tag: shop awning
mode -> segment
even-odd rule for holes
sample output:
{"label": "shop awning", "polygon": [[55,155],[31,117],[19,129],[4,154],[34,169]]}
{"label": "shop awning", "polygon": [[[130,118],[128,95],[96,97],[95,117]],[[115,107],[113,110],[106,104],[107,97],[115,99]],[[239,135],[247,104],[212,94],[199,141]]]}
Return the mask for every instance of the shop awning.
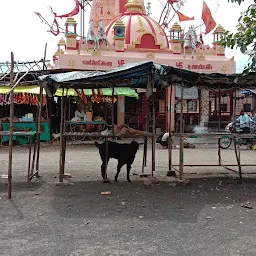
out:
{"label": "shop awning", "polygon": [[142,88],[147,89],[147,93],[148,95],[152,94],[154,88],[165,88],[172,84],[173,85],[179,85],[183,82],[186,87],[191,87],[204,88],[212,90],[246,89],[255,88],[256,71],[245,75],[213,73],[208,74],[204,73],[199,73],[183,69],[175,68],[171,66],[156,64],[152,62],[142,62],[140,63],[133,63],[127,64],[109,71],[84,71],[70,72],[41,76],[39,78],[43,83],[47,93],[49,96],[53,96],[57,90],[57,88],[75,88],[79,89],[102,88],[111,88],[112,86],[119,87]]}
{"label": "shop awning", "polygon": [[143,88],[147,88],[148,84],[148,79],[150,75],[153,75],[153,62],[144,62],[140,63],[133,63],[127,64],[109,71],[78,71],[55,74],[40,76],[39,80],[43,81],[44,88],[49,96],[53,96],[59,87],[74,89],[111,88],[112,86],[116,87]]}
{"label": "shop awning", "polygon": [[[133,89],[124,87],[125,88],[115,88],[114,91],[114,95],[116,96],[120,96],[133,97],[137,98],[139,97],[137,92]],[[18,86],[14,89],[14,93],[22,93],[39,94],[40,92],[40,87],[38,86]],[[101,89],[103,97],[104,96],[111,96],[112,94],[112,89],[107,88],[102,88],[104,89]],[[4,86],[0,86],[0,94],[6,94],[10,91],[9,87]],[[77,95],[74,89],[69,89],[68,92],[68,96],[77,96]],[[90,96],[92,95],[92,90],[90,89],[84,89],[85,95]],[[62,96],[62,89],[57,89],[55,96]],[[42,93],[46,94],[44,89],[44,92]]]}
{"label": "shop awning", "polygon": [[[126,87],[122,88],[114,88],[114,94],[115,96],[119,96],[134,97],[138,99],[139,97],[138,93],[133,89]],[[112,89],[110,88],[103,88],[101,89],[103,97],[104,96],[112,96]],[[77,96],[77,94],[74,89],[70,89],[66,91],[64,91],[64,95],[75,96]],[[86,96],[91,96],[92,94],[92,89],[83,89],[84,92]],[[55,94],[55,96],[62,96],[62,89],[58,88]]]}
{"label": "shop awning", "polygon": [[[17,86],[16,88],[15,86],[14,93],[22,93],[39,94],[40,92],[40,87],[38,86]],[[5,86],[0,86],[0,94],[5,94],[9,93],[10,89],[9,87]],[[44,93],[45,95],[45,92]]]}

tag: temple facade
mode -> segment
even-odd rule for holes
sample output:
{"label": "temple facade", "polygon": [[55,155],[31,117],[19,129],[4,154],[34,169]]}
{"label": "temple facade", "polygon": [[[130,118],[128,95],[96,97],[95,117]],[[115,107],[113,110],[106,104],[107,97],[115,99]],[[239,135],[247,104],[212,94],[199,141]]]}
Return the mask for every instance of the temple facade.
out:
{"label": "temple facade", "polygon": [[[169,29],[168,34],[159,24],[159,23],[146,14],[144,0],[94,0],[91,9],[89,28],[85,38],[79,37],[77,33],[77,23],[74,17],[68,17],[65,24],[66,28],[66,34],[58,43],[58,48],[53,57],[53,63],[52,68],[56,69],[73,70],[108,70],[128,63],[132,63],[150,60],[156,63],[169,65],[171,66],[204,73],[217,73],[232,74],[236,72],[236,65],[233,57],[230,59],[225,56],[225,50],[220,43],[221,38],[225,31],[221,25],[218,25],[213,32],[213,39],[212,46],[204,45],[203,41],[196,33],[196,29],[192,26],[185,32],[178,23],[173,24]],[[206,90],[197,90],[197,88],[193,88],[187,92],[188,97],[185,99],[184,114],[186,123],[191,125],[198,124],[205,124],[209,122],[211,114],[216,106],[209,104],[211,94]],[[172,115],[171,122],[172,131],[176,129],[177,117],[174,115],[179,113],[178,89],[174,86],[172,92],[170,88],[163,91],[156,91],[157,104],[156,109],[157,126],[159,130],[166,131],[169,123],[170,117],[167,113],[169,109]],[[118,97],[117,118],[117,123],[126,123],[129,125],[136,126],[139,120],[143,120],[143,109],[145,98],[145,93],[141,92],[139,101],[134,99],[129,99],[122,97]]]}

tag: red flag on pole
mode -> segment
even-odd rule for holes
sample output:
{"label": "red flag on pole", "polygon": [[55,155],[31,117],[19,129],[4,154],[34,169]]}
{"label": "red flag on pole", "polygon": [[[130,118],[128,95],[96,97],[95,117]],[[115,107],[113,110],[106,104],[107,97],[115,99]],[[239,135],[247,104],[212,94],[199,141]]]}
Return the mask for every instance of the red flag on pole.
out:
{"label": "red flag on pole", "polygon": [[169,3],[173,4],[174,3],[178,3],[180,1],[178,0],[168,0]]}
{"label": "red flag on pole", "polygon": [[217,25],[213,17],[212,16],[211,12],[209,8],[205,2],[204,0],[203,2],[202,19],[206,27],[205,34],[207,34],[213,30],[216,26]]}
{"label": "red flag on pole", "polygon": [[196,19],[193,17],[189,17],[179,12],[177,12],[178,16],[180,22],[184,21],[188,21]]}

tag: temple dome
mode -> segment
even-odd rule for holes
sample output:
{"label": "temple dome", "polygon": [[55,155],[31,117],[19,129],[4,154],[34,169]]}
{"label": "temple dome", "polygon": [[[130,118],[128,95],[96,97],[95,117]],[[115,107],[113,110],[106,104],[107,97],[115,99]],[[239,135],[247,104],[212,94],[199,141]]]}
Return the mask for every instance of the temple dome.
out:
{"label": "temple dome", "polygon": [[125,13],[111,21],[106,30],[107,37],[110,44],[114,44],[114,26],[116,21],[122,21],[126,29],[125,38],[125,44],[127,48],[144,49],[163,49],[165,50],[169,48],[169,44],[168,39],[164,30],[157,21],[146,15],[145,8],[142,0],[129,0],[125,6],[127,10]]}

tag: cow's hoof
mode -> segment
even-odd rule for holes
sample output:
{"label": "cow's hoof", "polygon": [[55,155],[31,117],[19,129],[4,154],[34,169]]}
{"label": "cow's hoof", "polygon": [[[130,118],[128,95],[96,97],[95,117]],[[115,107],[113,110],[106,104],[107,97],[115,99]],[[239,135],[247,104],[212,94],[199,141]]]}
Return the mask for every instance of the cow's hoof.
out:
{"label": "cow's hoof", "polygon": [[104,179],[103,182],[104,183],[109,183],[110,181],[108,179]]}
{"label": "cow's hoof", "polygon": [[126,180],[130,183],[131,183],[131,180],[130,179]]}

